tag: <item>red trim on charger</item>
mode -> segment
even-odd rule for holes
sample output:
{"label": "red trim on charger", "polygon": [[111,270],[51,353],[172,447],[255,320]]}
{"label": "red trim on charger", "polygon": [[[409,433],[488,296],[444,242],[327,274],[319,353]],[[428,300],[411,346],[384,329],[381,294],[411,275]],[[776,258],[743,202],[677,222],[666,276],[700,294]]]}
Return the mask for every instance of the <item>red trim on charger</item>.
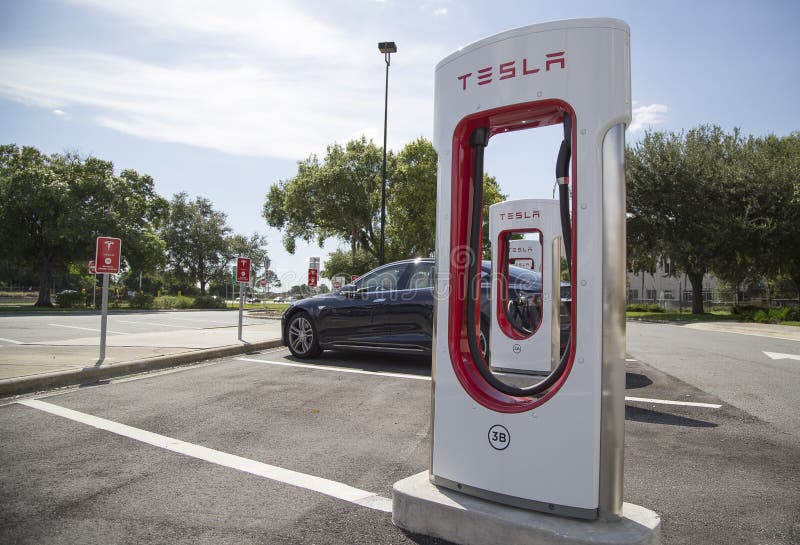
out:
{"label": "red trim on charger", "polygon": [[[509,396],[495,389],[482,377],[476,366],[487,363],[473,361],[467,341],[467,327],[472,327],[479,331],[480,323],[466,324],[467,271],[470,251],[468,237],[474,193],[472,166],[474,162],[474,153],[469,144],[469,136],[478,127],[489,127],[490,136],[498,133],[562,123],[565,111],[572,117],[572,156],[577,158],[576,147],[577,124],[574,112],[568,103],[559,100],[545,100],[514,105],[481,112],[464,118],[456,127],[453,134],[453,144],[451,186],[450,265],[450,283],[448,340],[451,363],[456,376],[463,388],[476,402],[493,411],[504,413],[519,413],[538,407],[553,397],[566,381],[572,369],[575,353],[574,336],[564,373],[542,396],[535,398]],[[576,215],[573,213],[572,260],[572,293],[571,332],[575,333],[576,300],[575,296],[576,260]],[[573,185],[572,206],[573,211],[577,200],[577,187]],[[576,161],[572,160],[572,180],[576,180]],[[476,321],[480,320],[478,311]],[[480,277],[473,280],[480,282]]]}

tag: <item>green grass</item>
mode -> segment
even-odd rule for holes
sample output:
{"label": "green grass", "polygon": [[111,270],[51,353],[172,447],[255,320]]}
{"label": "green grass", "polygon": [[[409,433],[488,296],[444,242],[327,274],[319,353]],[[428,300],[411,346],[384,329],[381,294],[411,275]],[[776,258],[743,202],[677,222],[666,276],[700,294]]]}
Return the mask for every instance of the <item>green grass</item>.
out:
{"label": "green grass", "polygon": [[626,312],[626,318],[633,319],[672,322],[688,322],[711,321],[739,321],[739,317],[732,315],[729,311],[711,310],[702,315],[696,315],[687,310],[683,312]]}

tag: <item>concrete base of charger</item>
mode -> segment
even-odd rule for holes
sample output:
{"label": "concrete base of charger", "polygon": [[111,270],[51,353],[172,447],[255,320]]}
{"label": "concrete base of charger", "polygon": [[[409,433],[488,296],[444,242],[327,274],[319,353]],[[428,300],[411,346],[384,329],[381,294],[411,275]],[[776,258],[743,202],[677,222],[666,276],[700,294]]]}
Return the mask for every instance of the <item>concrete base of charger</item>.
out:
{"label": "concrete base of charger", "polygon": [[394,483],[392,523],[409,532],[436,537],[462,545],[529,545],[533,544],[554,545],[578,544],[595,545],[658,545],[660,541],[660,517],[652,511],[629,503],[623,504],[623,516],[613,521],[584,521],[524,510],[491,502],[435,486],[429,481],[429,473],[426,471]]}

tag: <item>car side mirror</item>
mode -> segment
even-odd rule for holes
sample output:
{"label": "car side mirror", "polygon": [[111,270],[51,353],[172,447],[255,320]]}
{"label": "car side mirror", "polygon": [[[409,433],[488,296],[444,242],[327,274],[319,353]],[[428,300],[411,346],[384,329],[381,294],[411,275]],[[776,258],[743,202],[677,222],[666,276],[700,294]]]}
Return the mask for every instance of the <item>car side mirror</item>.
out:
{"label": "car side mirror", "polygon": [[346,284],[348,285],[343,286],[339,292],[341,296],[342,295],[348,297],[355,297],[361,294],[362,290],[357,289],[355,285],[351,284]]}

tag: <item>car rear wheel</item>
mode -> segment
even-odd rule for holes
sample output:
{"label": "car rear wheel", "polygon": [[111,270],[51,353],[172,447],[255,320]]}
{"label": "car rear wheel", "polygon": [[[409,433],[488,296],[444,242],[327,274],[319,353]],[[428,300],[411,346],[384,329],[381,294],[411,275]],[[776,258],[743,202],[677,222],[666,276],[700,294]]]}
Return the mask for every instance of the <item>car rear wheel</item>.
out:
{"label": "car rear wheel", "polygon": [[489,335],[489,327],[487,323],[481,318],[480,326],[479,343],[480,350],[482,355],[484,356],[484,360],[488,363],[490,362]]}
{"label": "car rear wheel", "polygon": [[322,351],[319,345],[319,341],[316,328],[310,316],[303,311],[292,316],[289,321],[287,326],[286,337],[289,349],[293,355],[299,358],[313,358],[319,355]]}

